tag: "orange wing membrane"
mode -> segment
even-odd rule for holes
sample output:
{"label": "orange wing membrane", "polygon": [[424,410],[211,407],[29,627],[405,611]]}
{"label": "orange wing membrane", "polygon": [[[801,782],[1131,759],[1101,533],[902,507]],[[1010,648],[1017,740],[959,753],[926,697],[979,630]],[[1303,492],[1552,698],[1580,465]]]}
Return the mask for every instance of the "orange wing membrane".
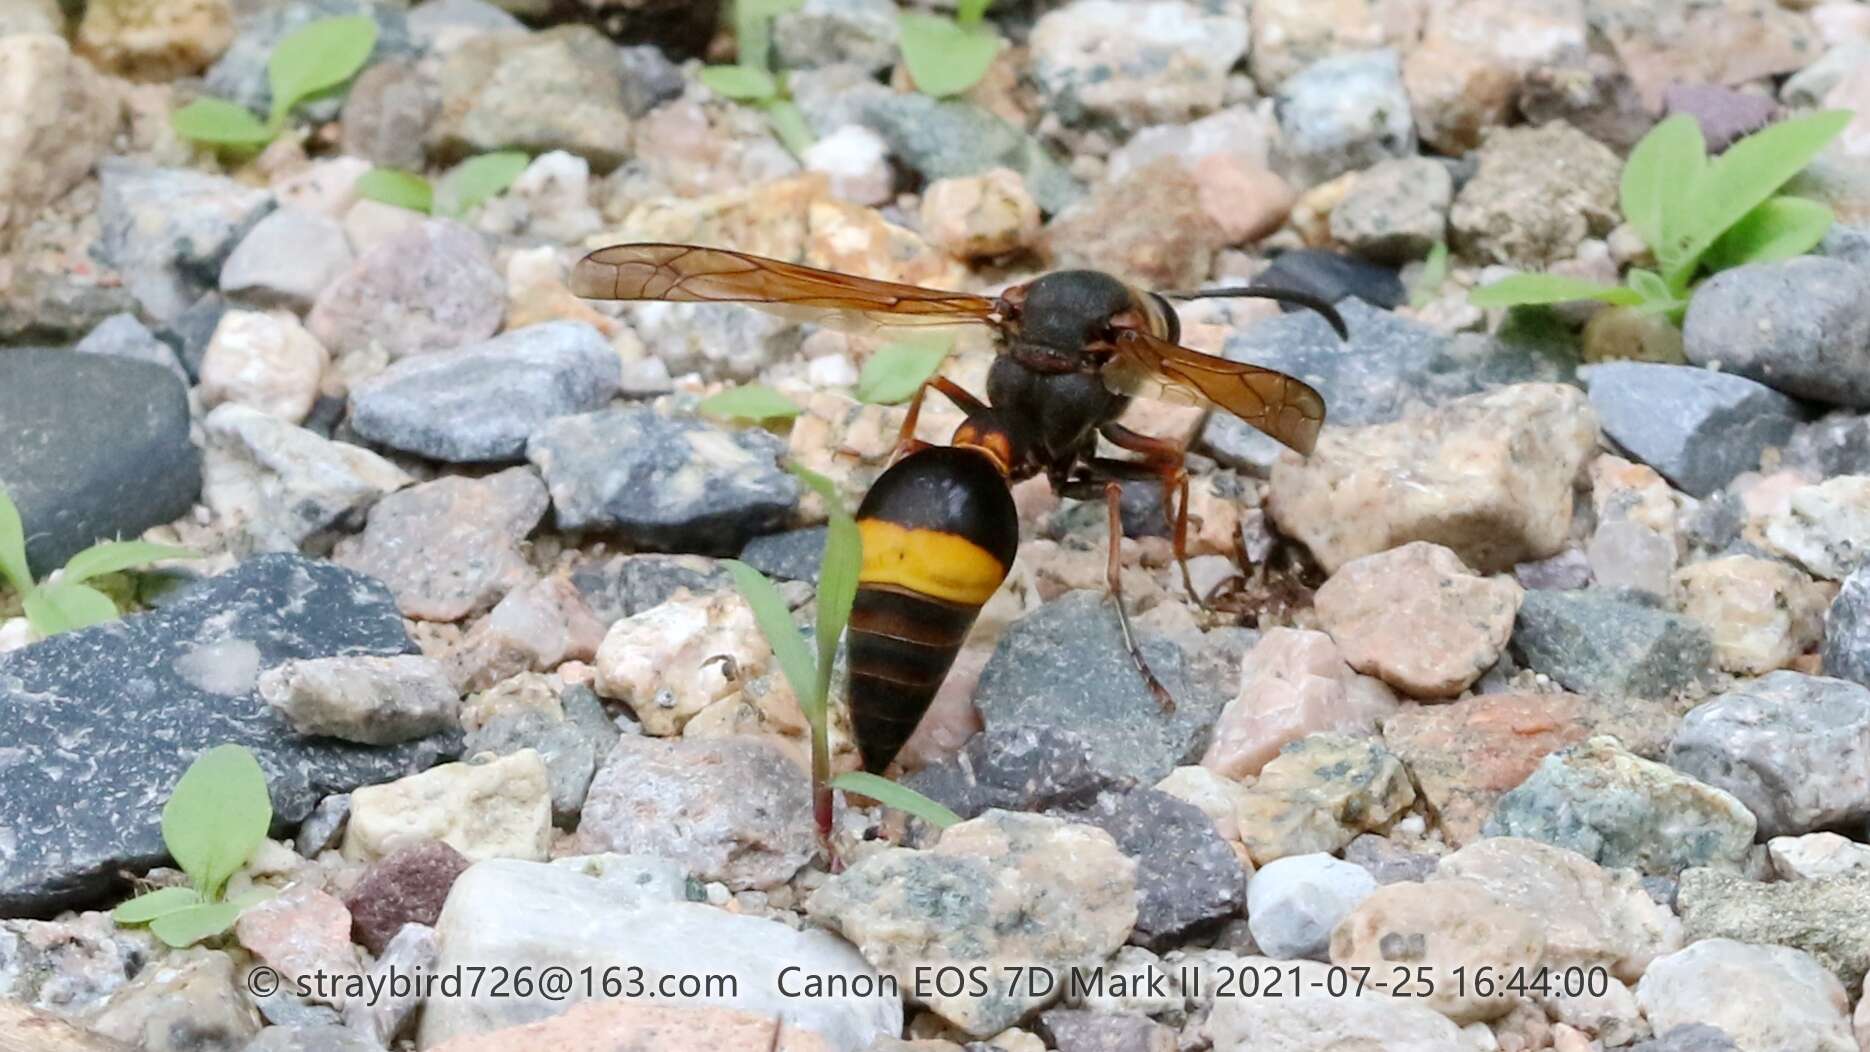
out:
{"label": "orange wing membrane", "polygon": [[571,290],[581,297],[604,300],[744,303],[801,320],[857,331],[885,327],[994,324],[994,300],[972,294],[943,291],[843,274],[729,250],[678,244],[640,243],[613,246],[592,252],[574,266],[570,279]]}
{"label": "orange wing membrane", "polygon": [[1200,353],[1133,329],[1117,334],[1115,355],[1102,371],[1107,386],[1119,393],[1188,405],[1216,406],[1229,412],[1287,446],[1305,455],[1311,453],[1325,418],[1325,403],[1312,387],[1281,372]]}

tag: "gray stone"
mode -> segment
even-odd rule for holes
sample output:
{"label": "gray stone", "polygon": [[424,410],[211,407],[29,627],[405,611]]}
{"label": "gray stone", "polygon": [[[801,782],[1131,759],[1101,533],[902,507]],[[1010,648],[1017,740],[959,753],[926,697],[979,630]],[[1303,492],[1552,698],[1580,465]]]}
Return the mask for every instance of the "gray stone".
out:
{"label": "gray stone", "polygon": [[160,966],[146,968],[123,987],[97,1015],[86,1021],[93,1031],[145,1052],[219,1052],[243,1047],[262,1027],[261,1017],[240,985],[234,960],[227,952],[196,947],[166,956]]}
{"label": "gray stone", "polygon": [[[1813,254],[1844,261],[1860,266],[1870,265],[1870,225],[1834,222],[1817,247],[1813,250]],[[1870,59],[1870,42],[1860,46],[1864,59]]]}
{"label": "gray stone", "polygon": [[18,919],[0,920],[0,998],[69,1018],[83,1018],[95,1012],[158,952],[155,941],[146,931],[117,926],[106,913],[93,911],[56,922]]}
{"label": "gray stone", "polygon": [[1870,313],[1862,308],[1870,296],[1870,268],[1821,257],[1802,257],[1780,262],[1746,265],[1717,273],[1696,288],[1684,320],[1684,349],[1691,363],[1706,365],[1718,362],[1721,368],[1762,382],[1788,394],[1842,406],[1870,409]]}
{"label": "gray stone", "polygon": [[215,408],[203,423],[205,440],[203,500],[221,520],[237,530],[236,542],[257,551],[292,551],[336,527],[357,522],[380,498],[411,483],[411,477],[378,455],[360,447],[328,439],[255,409],[229,402]]}
{"label": "gray stone", "polygon": [[772,578],[801,581],[816,585],[821,565],[827,528],[819,526],[756,537],[743,548],[739,559]]}
{"label": "gray stone", "polygon": [[[438,923],[441,971],[475,967],[592,969],[600,977],[610,968],[627,977],[637,967],[647,976],[725,974],[738,977],[732,993],[693,1000],[768,1016],[783,1015],[789,1025],[818,1033],[833,1052],[865,1052],[877,1038],[901,1033],[902,1005],[897,995],[786,997],[781,991],[780,970],[841,983],[874,981],[877,973],[846,943],[823,930],[796,931],[776,921],[734,914],[700,903],[680,901],[680,880],[655,879],[654,868],[607,865],[638,860],[604,856],[544,864],[495,859],[476,864],[459,878]],[[537,995],[496,997],[484,989],[480,995],[430,1000],[422,1014],[417,1046],[429,1049],[454,1036],[495,1030],[557,1015],[576,1002]]]}
{"label": "gray stone", "polygon": [[386,992],[376,1000],[359,998],[347,1001],[343,1017],[346,1025],[357,1031],[373,1035],[380,1043],[387,1045],[409,1027],[410,1022],[426,1001],[426,992],[417,984],[407,984],[399,990],[395,976],[433,974],[438,957],[438,936],[434,927],[405,922],[379,955],[369,974],[368,981]]}
{"label": "gray stone", "polygon": [[1631,1048],[1630,1052],[1742,1052],[1727,1034],[1718,1028],[1705,1024],[1691,1023],[1674,1026],[1664,1033],[1650,1040],[1639,1042]]}
{"label": "gray stone", "polygon": [[785,884],[817,851],[807,774],[774,744],[760,738],[668,739],[630,737],[619,739],[591,783],[578,828],[578,846],[583,852],[638,854],[674,860],[699,880],[724,882],[733,890]]}
{"label": "gray stone", "polygon": [[297,1026],[272,1026],[264,1028],[240,1052],[381,1052],[383,1046],[372,1037],[341,1024],[313,1024]]}
{"label": "gray stone", "polygon": [[1539,590],[1526,593],[1512,635],[1512,648],[1527,667],[1547,674],[1568,689],[1582,693],[1661,698],[1683,688],[1708,671],[1712,658],[1712,643],[1705,628],[1694,620],[1664,611],[1622,595],[1595,591],[1565,592]]}
{"label": "gray stone", "polygon": [[1071,1009],[1053,1009],[1043,1013],[1032,1029],[1057,1052],[1175,1052],[1178,1046],[1176,1031],[1143,1015]]}
{"label": "gray stone", "polygon": [[172,348],[191,377],[197,376],[207,348],[228,308],[226,300],[215,290],[203,294],[179,314],[171,318],[154,330],[158,337]]}
{"label": "gray stone", "polygon": [[[1437,856],[1411,850],[1398,842],[1374,833],[1365,833],[1356,837],[1344,848],[1343,859],[1364,869],[1379,885],[1406,881],[1423,881],[1435,872],[1439,860]],[[1249,885],[1250,909],[1252,889]]]}
{"label": "gray stone", "polygon": [[1637,459],[1652,467],[1689,495],[1703,498],[1725,487],[1737,474],[1760,469],[1760,454],[1768,447],[1783,446],[1805,414],[1797,402],[1771,388],[1738,375],[1691,366],[1636,362],[1613,362],[1592,366],[1584,373],[1591,401],[1604,432]]}
{"label": "gray stone", "polygon": [[[1362,866],[1321,853],[1285,857],[1271,862],[1254,873],[1248,887],[1248,921],[1255,941],[1263,954],[1276,959],[1304,958],[1327,961],[1331,934],[1339,922],[1379,886],[1376,878]],[[1423,876],[1435,868],[1432,859]]]}
{"label": "gray stone", "polygon": [[0,481],[21,515],[29,567],[41,579],[96,541],[135,537],[148,528],[172,521],[188,513],[201,488],[201,459],[189,438],[189,411],[185,386],[164,368],[131,359],[48,350],[0,350]]}
{"label": "gray stone", "polygon": [[113,314],[100,323],[72,348],[78,352],[136,359],[163,367],[187,384],[189,379],[174,350],[151,333],[131,312]]}
{"label": "gray stone", "polygon": [[[414,57],[417,48],[409,35],[406,9],[365,0],[293,0],[282,5],[266,5],[241,21],[236,38],[205,75],[207,88],[215,95],[260,114],[268,113],[272,102],[267,64],[280,39],[310,23],[325,18],[362,14],[371,16],[378,26],[377,41],[365,65],[394,58]],[[329,121],[338,115],[341,95],[331,94],[301,105],[298,112],[313,121]]]}
{"label": "gray stone", "polygon": [[320,292],[344,272],[354,258],[342,225],[336,219],[303,207],[286,206],[269,213],[251,228],[228,256],[219,273],[219,290],[230,297],[268,307],[283,307],[302,312],[309,308]]}
{"label": "gray stone", "polygon": [[1101,125],[1129,129],[1158,124],[1181,124],[1221,107],[1227,96],[1227,74],[1246,55],[1250,30],[1240,12],[1177,0],[1131,3],[1120,0],[1077,0],[1044,11],[1026,40],[1029,56],[1024,75],[1042,92],[1044,112],[1074,126]]}
{"label": "gray stone", "polygon": [[1130,781],[1093,768],[1088,756],[1089,743],[1074,731],[1037,724],[1017,724],[987,729],[972,736],[960,752],[902,777],[903,784],[941,803],[965,818],[973,818],[989,810],[1036,811],[1087,805],[1107,789],[1128,786]]}
{"label": "gray stone", "polygon": [[[1342,341],[1323,318],[1307,310],[1264,321],[1230,335],[1222,352],[1226,358],[1276,369],[1305,381],[1326,395],[1330,424],[1356,426],[1393,422],[1413,408],[1441,405],[1494,384],[1569,379],[1573,364],[1568,349],[1505,327],[1492,337],[1453,338],[1355,297],[1337,303],[1351,336]],[[1201,434],[1205,449],[1224,464],[1264,474],[1284,447],[1228,413],[1211,414]]]}
{"label": "gray stone", "polygon": [[1810,472],[1817,477],[1827,478],[1839,475],[1870,475],[1870,413],[1857,413],[1838,409],[1796,429],[1785,447],[1781,463]]}
{"label": "gray stone", "polygon": [[1668,765],[1735,795],[1759,820],[1759,836],[1770,837],[1802,833],[1870,818],[1870,689],[1844,680],[1779,671],[1744,684],[1688,712],[1667,753]]}
{"label": "gray stone", "polygon": [[263,672],[258,681],[259,694],[300,734],[307,737],[327,736],[366,745],[392,745],[458,729],[459,696],[439,661],[420,655],[350,656],[290,660]]}
{"label": "gray stone", "polygon": [[313,859],[323,852],[337,847],[341,841],[350,815],[350,797],[348,793],[337,793],[323,796],[301,824],[294,838],[294,850],[304,858]]}
{"label": "gray stone", "polygon": [[593,612],[606,626],[659,605],[684,589],[698,595],[730,589],[734,586],[725,568],[714,560],[699,556],[647,554],[630,556],[614,556],[601,562],[584,562],[573,569],[572,582]]}
{"label": "gray stone", "polygon": [[486,342],[444,354],[412,357],[355,386],[350,393],[350,425],[359,436],[388,447],[451,463],[497,462],[521,459],[528,435],[553,418],[601,409],[618,391],[619,363],[616,353],[596,330],[583,322],[553,321],[509,331]]}
{"label": "gray stone", "polygon": [[1825,636],[1821,652],[1824,674],[1870,687],[1870,563],[1860,567],[1845,579],[1825,618]]}
{"label": "gray stone", "polygon": [[12,288],[0,290],[0,346],[39,344],[60,346],[79,339],[114,314],[137,311],[139,305],[131,292],[120,284],[118,275],[104,267],[82,276],[46,265],[37,267],[18,267],[12,277]]}
{"label": "gray stone", "polygon": [[458,747],[458,739],[443,735],[390,749],[295,736],[256,694],[259,671],[290,659],[351,654],[398,654],[414,650],[386,589],[356,574],[291,554],[251,558],[157,611],[54,637],[0,659],[0,723],[9,728],[8,790],[0,805],[0,913],[45,914],[105,895],[123,870],[140,871],[165,862],[159,807],[190,762],[208,747],[231,742],[252,749],[265,772],[273,804],[276,836],[300,823],[322,796],[420,771]]}
{"label": "gray stone", "polygon": [[425,50],[442,51],[451,38],[487,32],[522,31],[526,27],[519,19],[487,0],[425,0],[408,11],[407,24],[412,38]]}
{"label": "gray stone", "polygon": [[1330,212],[1330,230],[1333,238],[1362,256],[1397,265],[1422,258],[1438,243],[1445,242],[1447,213],[1452,201],[1455,184],[1448,168],[1434,159],[1411,157],[1381,162],[1360,173],[1347,196]]}
{"label": "gray stone", "polygon": [[1416,149],[1416,136],[1409,99],[1404,89],[1400,56],[1392,49],[1337,54],[1317,61],[1286,80],[1279,89],[1275,108],[1284,137],[1285,161],[1298,181],[1308,186],[1323,182],[1345,172],[1365,168],[1390,158],[1414,156]]}
{"label": "gray stone", "polygon": [[495,150],[520,149],[535,155],[561,149],[585,158],[597,174],[608,173],[628,157],[633,124],[623,102],[628,71],[616,46],[590,25],[562,25],[539,32],[482,34],[468,39],[445,56],[437,77],[442,112],[427,134],[430,152],[445,162]]}
{"label": "gray stone", "polygon": [[1530,838],[1571,850],[1607,868],[1632,869],[1647,875],[1674,876],[1693,866],[1715,867],[1738,873],[1745,865],[1758,827],[1753,815],[1732,795],[1626,751],[1614,738],[1598,737],[1547,756],[1531,776],[1500,799],[1483,835]]}
{"label": "gray stone", "polygon": [[1088,760],[1094,769],[1153,785],[1177,766],[1194,762],[1206,748],[1206,735],[1223,706],[1238,692],[1238,655],[1190,654],[1175,642],[1142,628],[1136,636],[1150,668],[1175,700],[1175,711],[1165,714],[1137,672],[1123,644],[1116,615],[1103,592],[1077,591],[1045,604],[1009,627],[982,673],[975,701],[989,732],[1024,725],[1061,726],[1085,736]]}
{"label": "gray stone", "polygon": [[[364,158],[381,167],[420,171],[426,166],[422,138],[441,106],[436,84],[412,62],[396,61],[377,64],[359,73],[347,93],[343,106],[340,142],[345,154]],[[438,5],[431,3],[422,5],[420,11]]]}
{"label": "gray stone", "polygon": [[1120,851],[1137,862],[1137,917],[1131,941],[1147,946],[1162,947],[1182,941],[1191,933],[1208,929],[1239,912],[1247,900],[1246,872],[1234,850],[1220,837],[1212,820],[1196,806],[1154,789],[1141,788],[1101,794],[1087,806],[1054,813],[1072,820],[1095,825],[1111,835]]}
{"label": "gray stone", "polygon": [[621,735],[594,693],[587,688],[571,688],[559,695],[560,712],[555,714],[545,708],[520,705],[501,708],[467,736],[464,755],[486,752],[505,755],[527,748],[536,751],[547,767],[554,819],[562,828],[575,826],[595,774]]}
{"label": "gray stone", "polygon": [[321,293],[306,318],[306,328],[335,356],[374,348],[392,358],[473,344],[494,335],[505,313],[506,286],[480,236],[450,220],[430,220],[375,245]]}
{"label": "gray stone", "polygon": [[884,137],[893,155],[928,181],[977,174],[1000,166],[1019,172],[1034,199],[1047,214],[1061,211],[1084,195],[1083,186],[1034,138],[968,102],[936,100],[920,94],[894,94],[873,100],[863,111],[863,122]]}
{"label": "gray stone", "polygon": [[1870,926],[1863,922],[1870,913],[1870,877],[1834,877],[1807,881],[1763,883],[1708,869],[1691,869],[1683,875],[1677,899],[1686,941],[1726,937],[1744,943],[1791,946],[1812,954],[1849,989],[1859,988],[1870,965]]}
{"label": "gray stone", "polygon": [[891,0],[806,0],[801,5],[779,15],[772,23],[773,45],[780,65],[789,70],[846,62],[858,65],[874,73],[888,69],[898,60],[898,12]]}
{"label": "gray stone", "polygon": [[527,456],[544,474],[561,530],[605,529],[635,547],[680,552],[728,553],[738,551],[748,539],[782,526],[797,504],[801,488],[797,480],[778,466],[785,444],[760,429],[726,430],[692,417],[666,417],[649,407],[629,407],[558,418],[537,429],[527,444]]}
{"label": "gray stone", "polygon": [[118,269],[146,316],[158,321],[171,320],[217,284],[222,265],[246,231],[272,206],[272,194],[217,176],[193,170],[153,168],[127,160],[107,159],[98,166],[102,190],[99,212],[101,230],[97,251],[102,261]]}
{"label": "gray stone", "polygon": [[1607,235],[1618,220],[1617,203],[1621,161],[1614,151],[1560,120],[1539,126],[1494,129],[1477,152],[1477,173],[1459,189],[1450,212],[1451,243],[1465,255],[1475,259],[1537,269],[1573,256],[1586,237]]}

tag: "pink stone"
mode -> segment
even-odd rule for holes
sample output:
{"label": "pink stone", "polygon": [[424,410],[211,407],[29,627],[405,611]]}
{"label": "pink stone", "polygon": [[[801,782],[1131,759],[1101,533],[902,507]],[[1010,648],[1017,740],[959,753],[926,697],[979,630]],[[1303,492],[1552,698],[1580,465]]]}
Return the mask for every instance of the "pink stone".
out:
{"label": "pink stone", "polygon": [[1322,731],[1356,732],[1372,730],[1378,719],[1396,709],[1396,699],[1388,687],[1374,679],[1358,675],[1347,665],[1329,636],[1316,631],[1276,628],[1268,631],[1243,660],[1239,695],[1224,708],[1215,726],[1213,741],[1200,763],[1218,774],[1236,779],[1255,774],[1289,742]]}
{"label": "pink stone", "polygon": [[235,933],[240,943],[271,967],[290,979],[320,973],[331,976],[357,973],[359,960],[349,938],[352,924],[350,912],[340,900],[313,885],[301,882],[290,886],[278,896],[244,911],[236,922]]}
{"label": "pink stone", "polygon": [[721,1007],[651,1003],[644,1001],[588,1001],[543,1021],[486,1033],[462,1035],[432,1047],[429,1052],[637,1052],[641,1050],[706,1050],[710,1052],[831,1052],[833,1045],[814,1032],[780,1024],[773,1018]]}
{"label": "pink stone", "polygon": [[470,629],[459,648],[449,656],[457,682],[470,691],[482,690],[523,671],[553,671],[565,660],[593,660],[606,630],[565,575],[557,575],[507,594],[488,615]]}

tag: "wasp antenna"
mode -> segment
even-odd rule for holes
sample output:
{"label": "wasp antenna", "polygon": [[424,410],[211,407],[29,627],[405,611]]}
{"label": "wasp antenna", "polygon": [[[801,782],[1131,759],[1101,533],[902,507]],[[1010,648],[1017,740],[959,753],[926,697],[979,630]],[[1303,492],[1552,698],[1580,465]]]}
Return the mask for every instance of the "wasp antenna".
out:
{"label": "wasp antenna", "polygon": [[1161,293],[1164,297],[1176,299],[1225,298],[1262,298],[1304,307],[1322,315],[1343,341],[1350,339],[1347,324],[1331,304],[1311,294],[1279,287],[1253,285],[1184,292],[1171,292]]}

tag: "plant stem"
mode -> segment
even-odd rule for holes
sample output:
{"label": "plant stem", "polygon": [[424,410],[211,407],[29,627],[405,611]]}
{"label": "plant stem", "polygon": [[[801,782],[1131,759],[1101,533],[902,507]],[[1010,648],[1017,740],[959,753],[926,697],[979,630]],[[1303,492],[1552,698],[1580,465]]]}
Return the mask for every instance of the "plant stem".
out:
{"label": "plant stem", "polygon": [[822,709],[816,719],[811,721],[812,745],[812,785],[814,816],[820,841],[834,873],[842,868],[832,840],[834,821],[834,792],[830,784],[830,759],[827,719]]}

